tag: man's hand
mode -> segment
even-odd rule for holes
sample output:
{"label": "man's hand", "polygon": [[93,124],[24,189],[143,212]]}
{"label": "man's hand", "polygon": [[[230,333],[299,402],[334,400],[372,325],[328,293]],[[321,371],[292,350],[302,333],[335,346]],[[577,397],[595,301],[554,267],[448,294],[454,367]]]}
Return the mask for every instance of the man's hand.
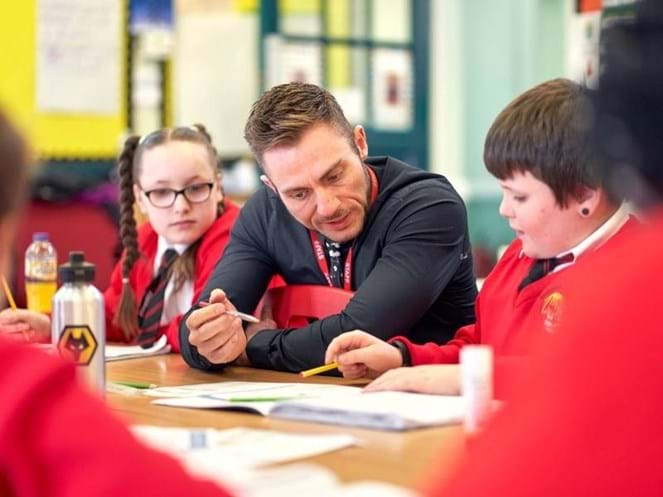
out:
{"label": "man's hand", "polygon": [[260,312],[260,323],[252,323],[247,326],[246,331],[247,341],[248,341],[259,332],[266,329],[270,329],[272,330],[277,329],[277,325],[273,318],[272,303],[268,292],[265,294],[262,300],[262,306]]}
{"label": "man's hand", "polygon": [[326,352],[325,363],[336,361],[344,377],[352,379],[364,377],[370,377],[374,378],[385,371],[402,366],[402,357],[400,351],[395,347],[370,334],[359,330],[355,330],[336,337],[330,344]]}
{"label": "man's hand", "polygon": [[222,290],[216,289],[211,292],[208,306],[193,311],[186,320],[186,324],[189,330],[189,343],[197,348],[199,354],[214,364],[222,364],[234,361],[245,349],[247,340],[240,319],[224,312],[228,310],[236,310],[233,305]]}
{"label": "man's hand", "polygon": [[47,315],[37,312],[24,309],[6,309],[0,312],[0,333],[5,333],[18,340],[23,340],[27,339],[33,342],[46,343],[50,342],[51,336],[51,324],[50,319]]}
{"label": "man's hand", "polygon": [[[273,318],[272,307],[268,294],[266,293],[263,299],[260,315],[260,323],[252,323],[247,326],[246,331],[246,339],[248,343],[255,335],[264,330],[272,330],[277,329],[277,325]],[[234,363],[239,366],[250,366],[251,364],[245,349]]]}
{"label": "man's hand", "polygon": [[442,395],[460,395],[459,364],[439,364],[395,369],[388,371],[365,387],[364,391],[374,391],[393,390]]}

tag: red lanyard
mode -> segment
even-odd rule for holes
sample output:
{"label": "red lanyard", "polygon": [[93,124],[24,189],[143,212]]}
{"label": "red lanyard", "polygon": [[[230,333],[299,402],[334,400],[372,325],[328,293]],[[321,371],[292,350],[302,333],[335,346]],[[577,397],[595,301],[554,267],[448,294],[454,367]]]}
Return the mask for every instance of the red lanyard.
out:
{"label": "red lanyard", "polygon": [[[309,230],[309,234],[311,239],[314,253],[321,271],[325,277],[330,287],[334,287],[331,277],[323,246],[316,232]],[[351,286],[352,266],[352,258],[353,246],[348,251],[344,267],[343,280],[343,288],[346,290],[352,290]],[[369,167],[367,167],[371,187],[370,200],[369,206],[373,204],[377,197],[378,193],[378,180],[373,170]]]}

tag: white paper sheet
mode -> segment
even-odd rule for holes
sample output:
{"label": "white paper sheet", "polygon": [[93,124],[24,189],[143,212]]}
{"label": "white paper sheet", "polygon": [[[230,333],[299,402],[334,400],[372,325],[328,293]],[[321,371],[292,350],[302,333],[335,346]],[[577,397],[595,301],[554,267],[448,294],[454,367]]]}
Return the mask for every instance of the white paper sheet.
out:
{"label": "white paper sheet", "polygon": [[171,347],[167,342],[167,337],[163,335],[150,347],[145,349],[138,345],[133,346],[127,345],[111,345],[107,344],[105,348],[105,358],[106,362],[127,359],[145,357],[169,353],[171,351]]}
{"label": "white paper sheet", "polygon": [[37,0],[36,52],[36,104],[39,111],[50,111],[76,113],[117,114],[121,106],[122,70],[122,13],[123,3],[116,0]]}
{"label": "white paper sheet", "polygon": [[249,398],[276,398],[283,399],[316,397],[323,393],[338,393],[358,391],[356,387],[336,385],[308,383],[251,382],[233,381],[235,382],[222,382],[176,386],[170,387],[166,386],[149,390],[146,395],[157,397],[163,397],[180,398],[205,395],[215,399],[223,400]]}
{"label": "white paper sheet", "polygon": [[185,428],[168,428],[144,425],[136,425],[131,428],[135,434],[147,444],[177,457],[195,453],[191,458],[204,459],[213,459],[221,464],[252,468],[280,462],[295,460],[330,452],[355,445],[357,441],[355,437],[345,434],[320,435],[312,434],[297,434],[268,430],[237,428],[222,430],[206,428],[197,429]]}
{"label": "white paper sheet", "polygon": [[152,402],[157,405],[176,407],[225,409],[249,411],[259,414],[303,421],[346,425],[385,430],[402,430],[462,422],[466,410],[463,398],[458,396],[429,395],[401,392],[379,392],[363,393],[361,389],[347,386],[295,383],[226,382],[225,383],[156,388],[145,392],[149,396],[170,396]]}

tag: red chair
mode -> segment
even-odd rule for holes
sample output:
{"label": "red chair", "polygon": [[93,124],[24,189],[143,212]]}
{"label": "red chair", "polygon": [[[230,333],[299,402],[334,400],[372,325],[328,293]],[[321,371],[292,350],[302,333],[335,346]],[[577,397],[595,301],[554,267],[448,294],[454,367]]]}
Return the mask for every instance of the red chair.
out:
{"label": "red chair", "polygon": [[[271,303],[273,317],[279,328],[296,328],[306,326],[311,322],[341,312],[347,305],[354,293],[350,291],[335,287],[312,285],[292,285],[269,289],[266,295]],[[262,305],[262,301],[255,313],[259,316]]]}

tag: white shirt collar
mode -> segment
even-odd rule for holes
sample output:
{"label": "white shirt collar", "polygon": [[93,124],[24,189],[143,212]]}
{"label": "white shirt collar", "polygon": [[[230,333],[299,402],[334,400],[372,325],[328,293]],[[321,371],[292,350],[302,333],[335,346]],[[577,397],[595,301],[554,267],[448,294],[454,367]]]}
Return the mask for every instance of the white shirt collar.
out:
{"label": "white shirt collar", "polygon": [[[193,302],[194,292],[194,280],[187,280],[183,282],[179,289],[175,291],[173,279],[171,278],[166,287],[164,295],[164,305],[161,318],[161,325],[165,326],[178,316],[183,314],[189,310]],[[158,240],[157,251],[154,262],[153,275],[156,276],[164,253],[169,249],[175,249],[180,256],[190,245],[184,244],[171,244],[164,238],[159,235]]]}
{"label": "white shirt collar", "polygon": [[574,255],[574,262],[582,254],[590,250],[594,250],[600,247],[619,231],[628,220],[628,214],[625,206],[623,203],[616,212],[598,228],[577,245],[571,249],[557,255],[557,257],[571,253]]}
{"label": "white shirt collar", "polygon": [[[580,255],[590,250],[596,250],[605,243],[620,230],[629,218],[628,211],[625,204],[622,204],[613,215],[598,228],[577,245],[571,249],[558,254],[556,257],[560,257],[571,253],[575,256],[572,261],[564,264],[560,264],[552,271],[553,273],[570,266],[574,264]],[[518,257],[521,258],[525,255],[522,248]]]}
{"label": "white shirt collar", "polygon": [[153,272],[155,276],[158,272],[159,268],[163,254],[169,249],[173,249],[177,251],[178,255],[180,255],[188,248],[189,244],[171,244],[163,237],[159,235],[158,240],[157,251],[155,256],[154,263]]}

